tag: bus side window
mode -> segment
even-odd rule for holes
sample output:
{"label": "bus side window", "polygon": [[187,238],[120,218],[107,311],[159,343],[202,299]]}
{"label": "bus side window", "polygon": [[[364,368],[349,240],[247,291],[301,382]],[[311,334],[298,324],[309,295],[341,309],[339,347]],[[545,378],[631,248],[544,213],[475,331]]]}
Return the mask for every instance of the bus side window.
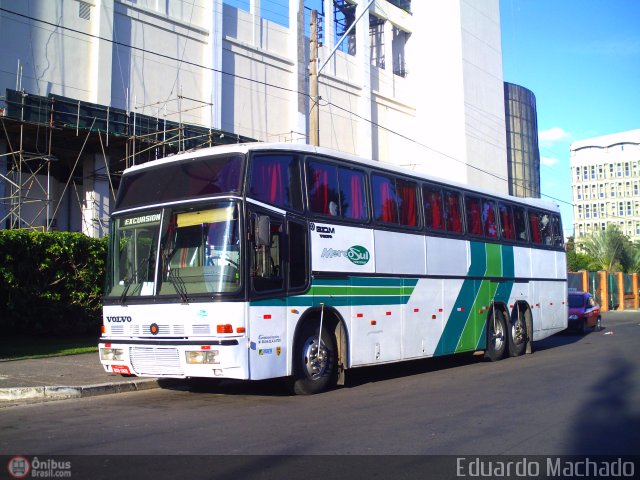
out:
{"label": "bus side window", "polygon": [[249,195],[258,200],[284,208],[302,211],[302,191],[298,158],[294,155],[278,154],[264,154],[262,155],[254,155],[252,159],[249,189]]}
{"label": "bus side window", "polygon": [[529,211],[529,218],[531,237],[532,242],[539,245],[543,243],[542,239],[541,230],[542,227],[540,221],[540,217],[538,212]]}
{"label": "bus side window", "polygon": [[502,233],[502,238],[513,241],[516,240],[516,235],[514,225],[513,210],[511,205],[500,203],[499,206],[500,217],[500,221]]}
{"label": "bus side window", "polygon": [[288,267],[289,275],[289,291],[304,291],[308,285],[309,279],[309,266],[308,255],[309,249],[308,228],[305,223],[292,221],[288,221],[288,233],[289,263]]}
{"label": "bus side window", "polygon": [[308,189],[309,207],[312,212],[323,215],[330,216],[340,216],[341,214],[338,181],[338,170],[336,166],[324,163],[316,162],[309,162],[308,167]]}
{"label": "bus side window", "polygon": [[372,174],[372,192],[374,212],[374,219],[382,223],[398,224],[398,205],[395,187],[395,182],[391,179],[380,175]]}
{"label": "bus side window", "polygon": [[416,227],[419,225],[418,216],[417,191],[417,183],[400,179],[396,179],[396,189],[398,193],[398,204],[400,224],[405,226]]}
{"label": "bus side window", "polygon": [[467,231],[469,234],[482,236],[483,232],[481,218],[482,220],[481,202],[480,198],[468,196],[465,199],[465,204],[467,227]]}
{"label": "bus side window", "polygon": [[552,222],[553,240],[553,245],[557,247],[563,247],[564,241],[561,221],[559,215],[552,215],[551,218]]}
{"label": "bus side window", "polygon": [[495,203],[493,200],[483,199],[482,202],[482,212],[483,228],[485,237],[492,238],[498,238],[498,227],[496,217]]}
{"label": "bus side window", "polygon": [[447,232],[459,233],[463,232],[461,209],[461,203],[460,194],[457,192],[446,190],[444,192],[444,215]]}
{"label": "bus side window", "polygon": [[[282,249],[283,226],[281,222],[271,216],[269,229],[270,241],[270,245],[256,245],[255,237],[251,250],[251,260],[250,273],[253,289],[257,292],[265,292],[284,289],[284,283],[282,267]],[[256,222],[256,215],[251,219]]]}
{"label": "bus side window", "polygon": [[540,222],[540,226],[542,241],[543,245],[552,246],[553,244],[553,234],[550,214],[546,213],[539,213]]}
{"label": "bus side window", "polygon": [[423,185],[422,192],[426,227],[435,230],[443,230],[445,225],[444,222],[443,206],[442,201],[442,195],[440,189],[427,185]]}
{"label": "bus side window", "polygon": [[514,206],[513,209],[514,225],[515,229],[516,241],[521,242],[528,242],[527,227],[527,223],[526,210],[522,207],[518,206]]}
{"label": "bus side window", "polygon": [[339,176],[340,194],[342,214],[343,217],[351,220],[362,221],[366,221],[368,218],[365,190],[365,177],[364,172],[347,168],[341,167],[338,174]]}

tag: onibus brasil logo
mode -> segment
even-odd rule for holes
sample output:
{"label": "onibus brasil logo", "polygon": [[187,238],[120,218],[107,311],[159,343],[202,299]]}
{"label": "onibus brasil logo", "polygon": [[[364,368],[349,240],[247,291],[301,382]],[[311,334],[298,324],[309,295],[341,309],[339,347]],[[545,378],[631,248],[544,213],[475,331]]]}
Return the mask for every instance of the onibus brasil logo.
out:
{"label": "onibus brasil logo", "polygon": [[338,250],[330,248],[325,248],[320,257],[325,258],[346,257],[353,263],[356,265],[364,265],[368,263],[370,259],[370,253],[365,247],[358,245],[354,245],[345,250]]}

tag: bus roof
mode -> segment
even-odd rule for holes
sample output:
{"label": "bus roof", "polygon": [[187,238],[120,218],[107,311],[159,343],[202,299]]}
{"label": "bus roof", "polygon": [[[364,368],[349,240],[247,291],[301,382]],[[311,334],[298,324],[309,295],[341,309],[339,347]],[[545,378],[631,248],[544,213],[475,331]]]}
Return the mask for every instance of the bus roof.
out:
{"label": "bus roof", "polygon": [[506,199],[531,206],[559,212],[559,208],[557,204],[551,201],[538,198],[524,197],[516,197],[487,190],[480,187],[453,181],[421,172],[416,172],[407,168],[384,162],[366,159],[355,155],[327,148],[304,144],[255,142],[215,146],[191,151],[183,152],[167,157],[127,168],[122,174],[126,174],[146,169],[151,169],[175,162],[194,160],[211,155],[240,153],[245,155],[251,151],[288,151],[306,154],[313,154],[331,157],[374,168],[382,169],[392,173],[399,174],[430,181],[498,198]]}

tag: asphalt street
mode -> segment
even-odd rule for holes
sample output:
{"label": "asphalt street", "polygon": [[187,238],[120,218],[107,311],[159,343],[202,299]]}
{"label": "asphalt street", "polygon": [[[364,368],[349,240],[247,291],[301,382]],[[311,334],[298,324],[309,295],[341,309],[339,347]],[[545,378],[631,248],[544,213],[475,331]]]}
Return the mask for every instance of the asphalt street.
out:
{"label": "asphalt street", "polygon": [[240,454],[263,455],[409,454],[540,455],[637,454],[640,450],[640,317],[636,311],[605,316],[605,330],[585,335],[561,334],[537,343],[535,354],[491,363],[469,356],[450,357],[349,371],[346,387],[306,398],[287,395],[279,381],[251,383],[224,383],[192,382],[161,389],[4,408],[0,412],[0,454],[81,455],[92,454],[183,455]]}

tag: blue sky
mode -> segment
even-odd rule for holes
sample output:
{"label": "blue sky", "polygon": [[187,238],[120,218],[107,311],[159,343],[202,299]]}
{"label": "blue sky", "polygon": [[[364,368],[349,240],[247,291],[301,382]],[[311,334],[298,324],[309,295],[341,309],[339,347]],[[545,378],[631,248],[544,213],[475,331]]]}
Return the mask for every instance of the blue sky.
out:
{"label": "blue sky", "polygon": [[598,136],[640,128],[640,0],[500,0],[504,81],[521,85],[533,91],[536,97],[541,161],[541,194],[558,198],[562,211],[565,236],[573,234],[569,161],[569,147],[572,142]]}

